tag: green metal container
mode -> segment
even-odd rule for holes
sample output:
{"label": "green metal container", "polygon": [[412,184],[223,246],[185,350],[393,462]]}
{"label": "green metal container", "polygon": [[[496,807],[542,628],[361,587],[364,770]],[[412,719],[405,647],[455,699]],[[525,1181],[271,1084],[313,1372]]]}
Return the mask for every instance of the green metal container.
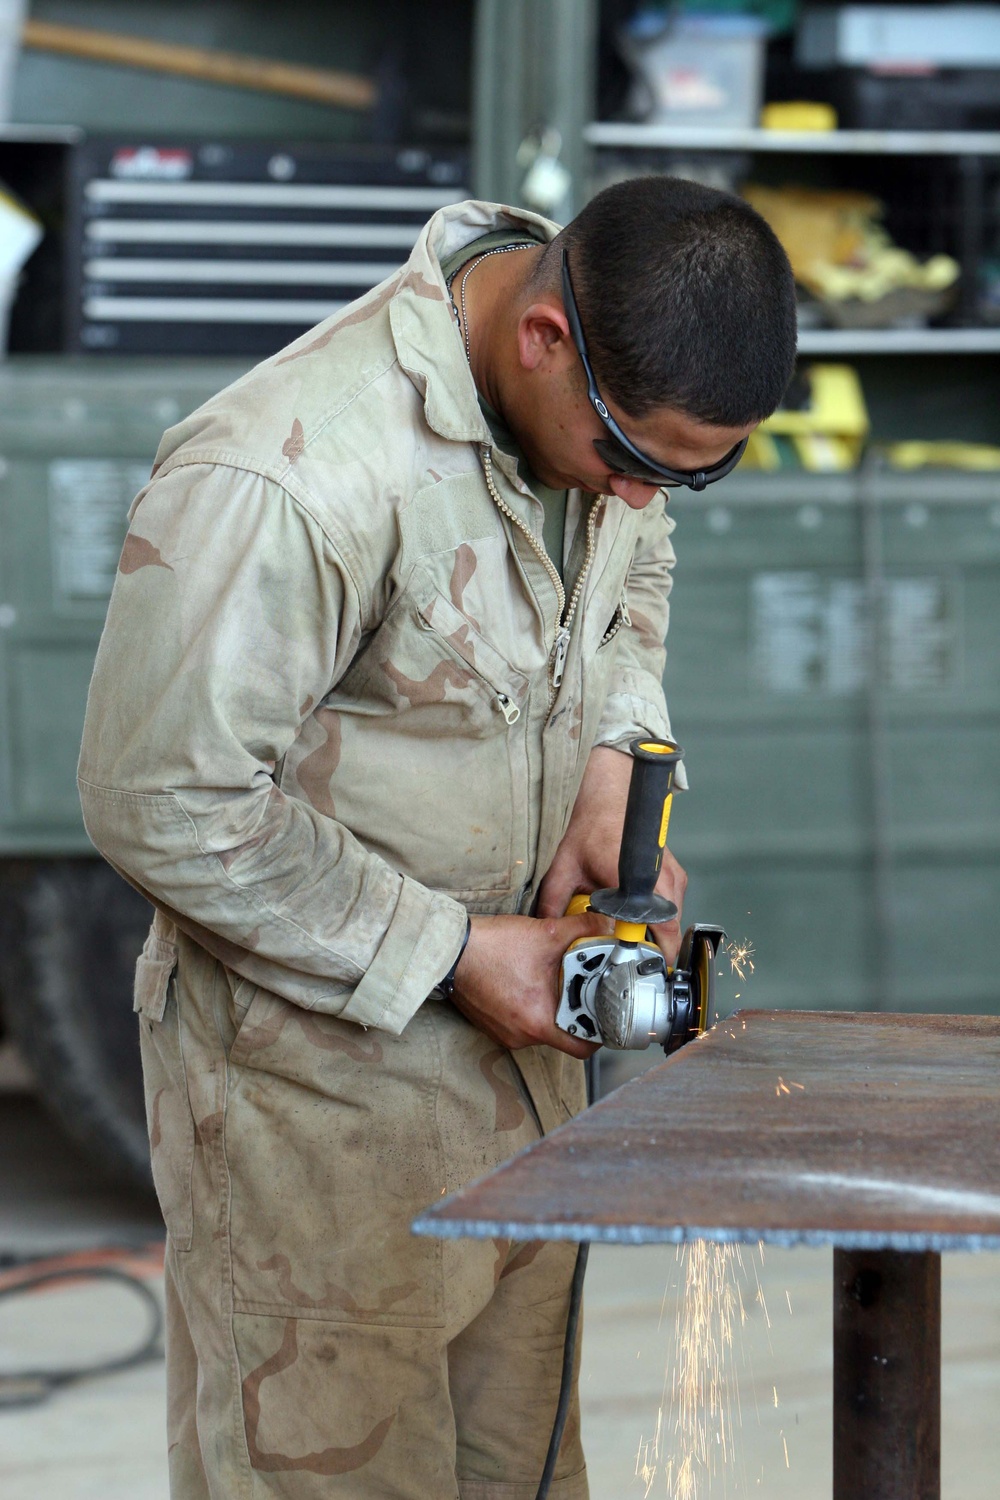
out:
{"label": "green metal container", "polygon": [[38,358],[0,363],[0,855],[85,852],[90,848],[82,827],[74,779],[89,679],[125,531],[127,508],[146,480],[163,430],[243,372],[241,367],[157,362],[118,363]]}
{"label": "green metal container", "polygon": [[39,358],[0,363],[0,997],[3,1019],[37,1076],[39,1091],[72,1134],[114,1176],[146,1181],[148,1165],[136,1032],[131,1011],[131,974],[150,916],[148,905],[95,855],[83,831],[75,775],[89,680],[125,530],[128,506],[147,478],[162,431],[243,371],[213,363],[94,362]]}
{"label": "green metal container", "polygon": [[1000,900],[1000,652],[1000,476],[886,474],[873,469],[856,476],[739,475],[703,495],[674,496],[678,559],[665,682],[676,735],[685,748],[692,791],[677,804],[670,843],[692,877],[687,906],[693,919],[722,922],[737,940],[748,937],[756,948],[754,973],[740,989],[742,1005],[984,1012],[1000,1010],[1000,981],[984,931]]}

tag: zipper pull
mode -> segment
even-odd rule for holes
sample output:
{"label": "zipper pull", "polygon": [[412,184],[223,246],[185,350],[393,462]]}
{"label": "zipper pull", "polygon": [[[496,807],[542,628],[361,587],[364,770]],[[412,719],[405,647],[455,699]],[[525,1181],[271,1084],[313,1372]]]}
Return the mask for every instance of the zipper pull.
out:
{"label": "zipper pull", "polygon": [[628,607],[625,593],[623,592],[621,599],[621,609],[623,622],[627,627],[631,628],[633,623]]}
{"label": "zipper pull", "polygon": [[520,719],[521,709],[503,692],[496,694],[496,700],[503,715],[508,725],[512,725]]}
{"label": "zipper pull", "polygon": [[570,632],[566,627],[562,627],[557,631],[553,654],[552,677],[553,687],[558,688],[562,680],[571,637]]}

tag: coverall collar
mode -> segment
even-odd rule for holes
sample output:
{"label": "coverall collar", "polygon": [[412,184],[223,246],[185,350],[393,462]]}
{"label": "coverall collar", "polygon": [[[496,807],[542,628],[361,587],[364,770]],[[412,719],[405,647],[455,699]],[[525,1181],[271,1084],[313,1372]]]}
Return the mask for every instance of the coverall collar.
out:
{"label": "coverall collar", "polygon": [[[532,212],[469,199],[437,211],[420,234],[390,304],[390,324],[399,362],[423,397],[426,420],[435,433],[452,440],[492,445],[492,437],[481,410],[476,389],[441,270],[441,260],[487,233],[504,228],[522,229],[545,244],[557,235],[560,226]],[[506,469],[501,453],[493,456]]]}

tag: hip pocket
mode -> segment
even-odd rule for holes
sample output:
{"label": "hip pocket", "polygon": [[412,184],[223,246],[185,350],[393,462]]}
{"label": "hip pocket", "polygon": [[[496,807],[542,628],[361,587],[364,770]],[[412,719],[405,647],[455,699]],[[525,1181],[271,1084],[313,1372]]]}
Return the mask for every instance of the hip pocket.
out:
{"label": "hip pocket", "polygon": [[395,1326],[440,1326],[444,1315],[440,1241],[412,1236],[410,1221],[440,1195],[447,1181],[437,1118],[440,1066],[433,1019],[423,1006],[399,1037],[299,1007],[266,990],[258,989],[231,1052],[225,1135],[227,1164],[232,1185],[231,1234],[235,1310],[244,1313]]}

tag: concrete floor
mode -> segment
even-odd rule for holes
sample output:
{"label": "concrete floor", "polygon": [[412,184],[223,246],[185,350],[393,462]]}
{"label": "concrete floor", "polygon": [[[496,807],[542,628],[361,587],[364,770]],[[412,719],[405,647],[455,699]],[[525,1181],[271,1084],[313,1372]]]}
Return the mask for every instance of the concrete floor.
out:
{"label": "concrete floor", "polygon": [[[697,1499],[825,1500],[830,1495],[831,1257],[827,1251],[752,1251],[727,1272],[728,1284],[742,1292],[747,1320],[736,1319],[726,1392],[735,1414],[731,1458],[697,1487]],[[664,1458],[647,1483],[635,1475],[637,1449],[655,1433],[666,1369],[674,1364],[673,1336],[684,1263],[673,1249],[594,1247],[589,1270],[582,1389],[592,1500],[671,1496]],[[164,1379],[158,1363],[63,1390],[39,1407],[0,1412],[0,1495],[9,1500],[167,1500],[163,1428]],[[0,1257],[64,1253],[114,1244],[131,1248],[134,1267],[156,1285],[155,1244],[160,1231],[155,1208],[108,1189],[63,1141],[29,1096],[0,1094]],[[956,1255],[944,1260],[944,1500],[997,1500],[1000,1471],[1000,1260]],[[144,1313],[128,1293],[107,1285],[82,1285],[0,1301],[0,1371],[114,1354],[141,1338]],[[672,1436],[668,1387],[664,1429]]]}
{"label": "concrete floor", "polygon": [[[744,1250],[744,1271],[732,1267],[727,1275],[742,1287],[748,1320],[735,1328],[728,1383],[732,1404],[742,1410],[742,1423],[734,1419],[734,1456],[696,1489],[697,1500],[733,1500],[748,1495],[772,1500],[829,1500],[832,1482],[831,1459],[832,1342],[831,1333],[832,1255],[831,1250]],[[593,1500],[617,1500],[646,1494],[646,1486],[633,1478],[640,1440],[654,1434],[668,1360],[673,1368],[674,1332],[683,1267],[674,1249],[594,1247],[589,1270],[582,1396]],[[942,1500],[996,1500],[1000,1492],[1000,1257],[954,1254],[943,1258]],[[647,1492],[660,1500],[674,1496],[661,1465]],[[757,1300],[757,1275],[767,1310]]]}

